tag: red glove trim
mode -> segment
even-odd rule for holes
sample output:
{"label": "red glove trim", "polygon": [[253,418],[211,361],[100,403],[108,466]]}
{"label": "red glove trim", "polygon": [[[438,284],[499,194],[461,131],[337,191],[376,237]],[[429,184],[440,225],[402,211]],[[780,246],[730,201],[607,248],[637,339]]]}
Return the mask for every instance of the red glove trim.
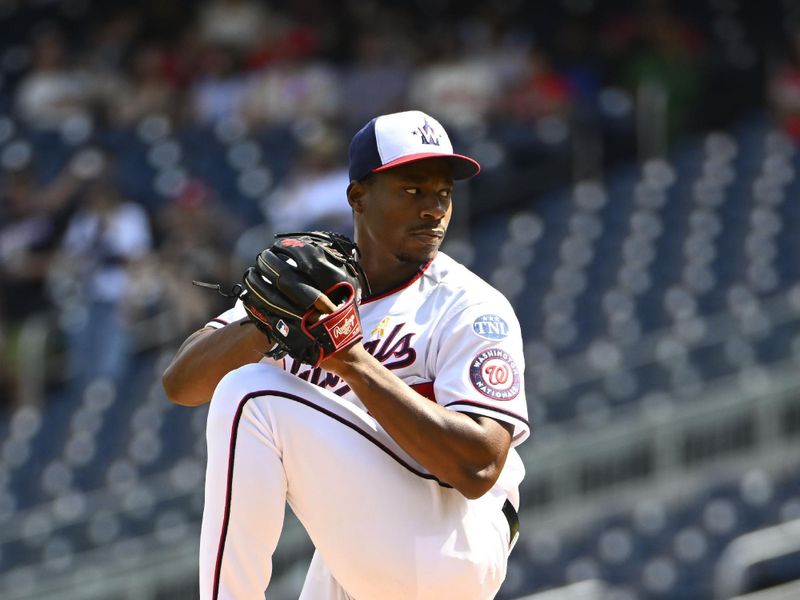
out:
{"label": "red glove trim", "polygon": [[348,282],[342,281],[325,291],[326,295],[342,287],[346,287],[348,294],[347,300],[334,312],[324,316],[312,325],[308,326],[308,319],[314,311],[308,310],[301,321],[301,330],[310,338],[316,340],[315,330],[321,327],[325,329],[327,335],[334,347],[330,351],[320,345],[320,356],[314,365],[315,369],[327,357],[350,346],[363,338],[363,333],[357,307],[355,303],[355,288]]}

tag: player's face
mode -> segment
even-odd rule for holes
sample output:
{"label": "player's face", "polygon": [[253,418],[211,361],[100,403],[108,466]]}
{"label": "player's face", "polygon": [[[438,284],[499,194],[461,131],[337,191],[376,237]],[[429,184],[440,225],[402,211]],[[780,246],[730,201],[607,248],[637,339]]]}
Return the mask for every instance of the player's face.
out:
{"label": "player's face", "polygon": [[444,159],[432,158],[404,165],[373,174],[363,185],[363,193],[354,206],[358,236],[358,242],[365,254],[381,255],[395,263],[418,267],[433,258],[442,242],[451,218],[453,181],[448,162]]}

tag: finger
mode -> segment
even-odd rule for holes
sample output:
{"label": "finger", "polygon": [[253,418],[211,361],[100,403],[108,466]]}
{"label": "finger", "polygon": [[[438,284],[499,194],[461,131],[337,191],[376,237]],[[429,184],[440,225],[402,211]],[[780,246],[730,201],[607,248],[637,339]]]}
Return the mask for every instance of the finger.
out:
{"label": "finger", "polygon": [[335,304],[323,293],[320,293],[313,305],[317,312],[316,314],[310,314],[307,318],[308,322],[312,324],[315,323],[325,315],[335,312],[337,308]]}
{"label": "finger", "polygon": [[275,284],[280,292],[287,296],[297,305],[306,309],[312,306],[319,292],[314,286],[307,283],[305,279],[283,259],[266,249],[258,257],[259,270]]}
{"label": "finger", "polygon": [[320,294],[314,303],[315,308],[321,312],[326,314],[335,312],[337,306],[324,294]]}

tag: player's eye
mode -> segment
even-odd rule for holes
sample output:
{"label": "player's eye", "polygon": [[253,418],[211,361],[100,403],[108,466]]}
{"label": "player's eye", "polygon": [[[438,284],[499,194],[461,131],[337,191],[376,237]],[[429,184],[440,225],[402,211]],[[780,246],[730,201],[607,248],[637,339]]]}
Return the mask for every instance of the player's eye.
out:
{"label": "player's eye", "polygon": [[413,187],[408,187],[410,188],[405,188],[404,192],[415,195],[419,193],[419,188]]}
{"label": "player's eye", "polygon": [[440,190],[439,194],[441,198],[446,198],[450,197],[452,193],[452,189],[442,189],[444,190]]}

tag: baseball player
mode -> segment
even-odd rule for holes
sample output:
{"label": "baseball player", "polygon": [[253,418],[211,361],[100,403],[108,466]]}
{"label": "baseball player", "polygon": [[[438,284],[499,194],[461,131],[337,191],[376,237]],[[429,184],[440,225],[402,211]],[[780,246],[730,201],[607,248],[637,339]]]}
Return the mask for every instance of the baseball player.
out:
{"label": "baseball player", "polygon": [[[523,377],[522,341],[518,322],[510,304],[499,292],[439,250],[451,217],[453,181],[477,175],[480,168],[475,160],[455,153],[444,129],[434,118],[416,110],[375,117],[354,136],[350,148],[350,182],[347,192],[363,269],[372,291],[357,303],[361,329],[353,342],[324,354],[316,367],[288,356],[276,360],[263,356],[279,336],[274,330],[240,325],[255,320],[246,298],[187,339],[163,376],[169,398],[183,405],[199,405],[211,399],[207,428],[208,460],[200,555],[201,599],[261,599],[271,577],[271,555],[279,539],[286,501],[304,525],[316,549],[302,592],[301,600],[491,599],[505,578],[507,558],[517,536],[518,487],[525,470],[514,448],[529,436]],[[287,250],[304,243],[296,238],[282,241]]]}

